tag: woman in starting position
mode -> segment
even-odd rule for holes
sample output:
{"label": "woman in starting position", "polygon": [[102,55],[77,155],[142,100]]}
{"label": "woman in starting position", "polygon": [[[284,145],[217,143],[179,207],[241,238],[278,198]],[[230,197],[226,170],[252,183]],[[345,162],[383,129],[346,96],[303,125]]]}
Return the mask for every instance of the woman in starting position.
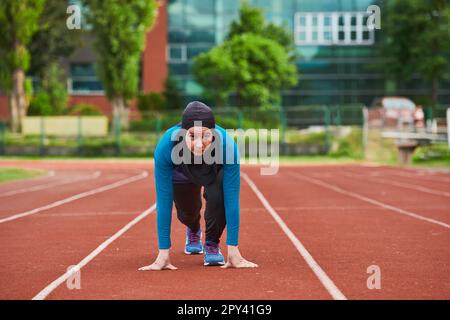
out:
{"label": "woman in starting position", "polygon": [[[187,228],[184,252],[189,255],[194,254],[204,254],[204,266],[220,265],[224,268],[232,267],[241,268],[250,268],[258,266],[243,258],[238,248],[239,216],[240,169],[238,149],[236,143],[226,132],[223,128],[215,124],[215,120],[212,110],[206,105],[197,101],[188,104],[183,113],[181,122],[167,130],[159,142],[154,153],[156,191],[157,201],[157,226],[159,253],[155,261],[150,265],[138,269],[147,270],[177,269],[170,261],[169,252],[171,245],[170,235],[172,211],[172,202],[175,203],[178,218]],[[201,195],[201,187],[204,187],[203,196],[206,202],[205,214],[205,242],[201,243],[203,236],[200,224],[200,211],[202,206]],[[224,230],[227,225],[227,236],[228,254],[226,263],[219,246],[221,236]]]}

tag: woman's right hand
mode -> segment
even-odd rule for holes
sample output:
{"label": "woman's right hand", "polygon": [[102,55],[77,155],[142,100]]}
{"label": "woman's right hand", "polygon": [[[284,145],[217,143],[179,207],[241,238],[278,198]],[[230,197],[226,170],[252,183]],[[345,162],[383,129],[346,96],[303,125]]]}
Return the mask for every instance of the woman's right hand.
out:
{"label": "woman's right hand", "polygon": [[170,249],[161,249],[156,259],[152,264],[139,268],[140,271],[149,271],[147,270],[153,271],[157,271],[165,269],[172,270],[178,270],[175,266],[170,263],[169,250]]}

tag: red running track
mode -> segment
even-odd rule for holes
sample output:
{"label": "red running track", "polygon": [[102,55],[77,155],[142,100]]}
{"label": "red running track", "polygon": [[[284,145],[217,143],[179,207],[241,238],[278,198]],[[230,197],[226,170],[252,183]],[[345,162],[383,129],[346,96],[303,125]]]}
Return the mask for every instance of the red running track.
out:
{"label": "red running track", "polygon": [[[0,276],[0,299],[31,299],[40,293],[40,298],[53,299],[331,299],[336,298],[359,299],[450,299],[450,228],[450,197],[434,194],[413,187],[450,192],[447,173],[389,167],[374,167],[359,165],[321,166],[285,166],[274,176],[260,176],[258,167],[242,166],[240,250],[245,257],[259,264],[260,268],[243,270],[202,267],[202,256],[185,256],[183,252],[185,228],[173,216],[171,261],[180,269],[176,271],[143,272],[136,269],[153,261],[157,253],[155,211],[147,212],[141,221],[134,220],[155,203],[155,196],[152,163],[148,161],[1,161],[0,166],[30,167],[56,171],[55,176],[1,184],[0,193],[29,188],[49,182],[49,187],[0,198],[0,219],[39,207],[45,208],[31,215],[0,223],[1,257]],[[45,205],[138,175],[145,170],[149,176],[46,209]],[[80,273],[81,289],[69,290],[64,279],[55,285],[49,285],[65,273],[68,267],[84,260]],[[367,267],[377,265],[381,273],[381,289],[369,289]],[[128,225],[128,229],[105,247],[98,247]],[[96,177],[91,176],[98,171],[102,173]],[[393,181],[404,185],[392,185]]]}

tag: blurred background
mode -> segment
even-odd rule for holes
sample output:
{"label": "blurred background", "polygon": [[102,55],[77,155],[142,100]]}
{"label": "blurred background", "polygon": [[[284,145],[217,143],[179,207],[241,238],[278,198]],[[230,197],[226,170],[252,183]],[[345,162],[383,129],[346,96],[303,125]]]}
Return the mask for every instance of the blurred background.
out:
{"label": "blurred background", "polygon": [[133,0],[126,1],[73,0],[0,0],[0,156],[38,157],[150,157],[163,131],[178,122],[184,106],[192,100],[201,100],[212,107],[221,126],[231,129],[265,128],[280,129],[280,151],[283,157],[342,161],[365,160],[391,164],[396,163],[450,166],[447,111],[450,106],[450,4],[448,0],[395,0],[381,1],[359,0]]}

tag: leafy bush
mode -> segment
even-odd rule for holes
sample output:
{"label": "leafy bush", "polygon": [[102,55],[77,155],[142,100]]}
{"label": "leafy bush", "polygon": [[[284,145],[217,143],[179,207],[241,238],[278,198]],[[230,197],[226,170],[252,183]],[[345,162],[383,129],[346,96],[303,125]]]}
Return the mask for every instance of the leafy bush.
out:
{"label": "leafy bush", "polygon": [[286,139],[288,143],[302,144],[309,145],[324,145],[325,143],[326,136],[324,131],[320,132],[313,132],[305,134],[301,134],[296,131],[288,131],[286,134]]}
{"label": "leafy bush", "polygon": [[355,159],[362,159],[363,157],[362,138],[362,134],[361,129],[357,128],[352,128],[351,132],[347,136],[339,138],[332,142],[337,146],[331,149],[328,154],[334,157],[347,157]]}
{"label": "leafy bush", "polygon": [[421,163],[429,161],[442,161],[450,163],[450,150],[447,144],[432,144],[434,145],[421,146],[416,149],[413,156],[413,162],[417,163]]}
{"label": "leafy bush", "polygon": [[154,92],[143,94],[138,95],[137,106],[140,112],[143,119],[147,119],[156,113],[164,109],[165,101],[162,95],[158,93]]}
{"label": "leafy bush", "polygon": [[47,92],[43,91],[40,91],[39,93],[32,98],[28,109],[27,114],[30,116],[46,116],[54,114],[51,106],[50,103],[50,98]]}
{"label": "leafy bush", "polygon": [[84,103],[82,103],[74,105],[67,110],[67,114],[70,115],[91,116],[99,115],[103,115],[103,113],[102,112],[98,110],[96,106]]}
{"label": "leafy bush", "polygon": [[57,64],[52,64],[44,73],[44,75],[41,81],[41,88],[35,96],[31,98],[30,105],[28,111],[28,115],[39,115],[43,116],[52,115],[59,115],[64,113],[66,108],[68,97],[66,86],[62,80],[63,76],[62,72]]}
{"label": "leafy bush", "polygon": [[183,98],[178,87],[177,82],[174,78],[169,75],[166,79],[164,83],[164,90],[162,94],[164,98],[165,102],[165,104],[164,108],[168,110],[180,110],[182,109],[184,104],[183,102]]}

